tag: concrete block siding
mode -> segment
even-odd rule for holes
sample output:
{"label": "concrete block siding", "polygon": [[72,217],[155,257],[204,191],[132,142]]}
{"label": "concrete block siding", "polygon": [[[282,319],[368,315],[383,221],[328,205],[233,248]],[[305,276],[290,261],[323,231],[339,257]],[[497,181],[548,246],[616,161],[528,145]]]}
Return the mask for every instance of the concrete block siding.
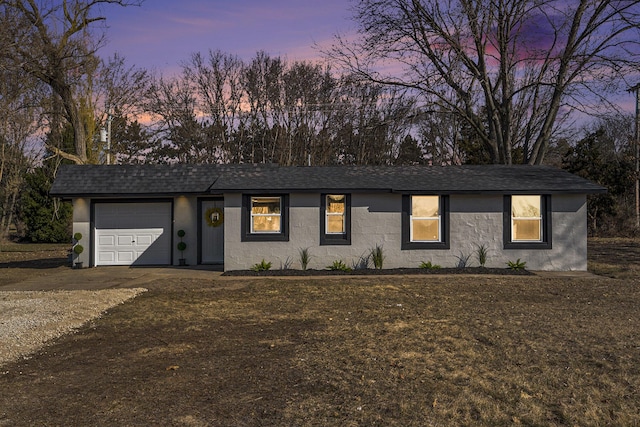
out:
{"label": "concrete block siding", "polygon": [[[219,261],[223,251],[226,270],[245,269],[264,259],[273,263],[274,268],[285,266],[299,268],[299,249],[308,248],[312,255],[310,268],[323,268],[338,260],[354,266],[377,245],[383,245],[386,268],[419,266],[420,262],[429,261],[448,267],[456,266],[460,257],[471,255],[472,266],[478,245],[484,245],[489,253],[487,266],[504,267],[507,261],[521,259],[531,269],[554,270],[587,270],[586,245],[587,236],[586,195],[606,192],[605,188],[559,169],[545,166],[514,165],[454,166],[328,166],[306,167],[243,164],[227,165],[67,165],[61,168],[50,191],[50,195],[73,201],[73,232],[82,232],[85,252],[76,259],[88,265],[153,265],[176,264],[183,255],[176,249],[178,229],[186,230],[184,256],[189,265],[196,265],[200,260]],[[411,250],[402,250],[402,195],[416,191],[426,194],[449,194],[449,238],[446,245],[407,245]],[[504,249],[504,194],[535,194],[550,195],[551,217],[551,245],[516,244]],[[250,194],[289,194],[288,241],[265,241],[264,237],[243,236],[241,228],[242,192]],[[332,239],[320,239],[321,219],[320,192],[350,193],[351,213],[350,245],[323,245]],[[203,227],[211,226],[201,209],[213,199],[224,199],[224,228],[212,230]],[[114,206],[96,209],[99,203],[123,204]],[[206,229],[206,242],[198,233]]]}
{"label": "concrete block siding", "polygon": [[402,210],[402,195],[396,194],[353,193],[351,201],[351,245],[320,246],[320,195],[313,193],[294,193],[290,195],[289,242],[241,242],[241,194],[225,194],[225,270],[247,269],[264,259],[273,263],[273,269],[288,265],[292,268],[300,268],[299,253],[300,248],[309,248],[311,255],[310,268],[323,269],[337,260],[342,260],[349,266],[355,265],[377,245],[383,245],[385,258],[384,268],[418,267],[422,261],[428,261],[446,267],[455,267],[460,257],[471,255],[469,265],[478,266],[475,252],[480,244],[488,249],[487,267],[506,268],[506,261],[525,260],[529,270],[586,270],[587,231],[586,226],[586,195],[561,194],[552,196],[552,249],[503,249],[503,195],[450,195],[450,249],[401,250]]}

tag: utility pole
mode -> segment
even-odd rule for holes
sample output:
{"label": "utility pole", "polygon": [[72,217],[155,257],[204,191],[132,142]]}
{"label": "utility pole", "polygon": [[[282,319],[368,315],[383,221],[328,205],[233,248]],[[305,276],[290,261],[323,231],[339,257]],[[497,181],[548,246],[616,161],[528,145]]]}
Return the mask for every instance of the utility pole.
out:
{"label": "utility pole", "polygon": [[107,107],[107,126],[106,130],[102,128],[100,133],[101,137],[100,140],[102,143],[106,143],[106,163],[107,165],[111,164],[111,129],[112,115],[112,111],[111,107]]}
{"label": "utility pole", "polygon": [[111,164],[111,129],[112,115],[112,111],[111,107],[108,108],[107,125],[107,165]]}
{"label": "utility pole", "polygon": [[635,200],[636,222],[636,229],[640,229],[640,83],[630,88],[629,87],[628,92],[635,92],[636,96],[635,133]]}

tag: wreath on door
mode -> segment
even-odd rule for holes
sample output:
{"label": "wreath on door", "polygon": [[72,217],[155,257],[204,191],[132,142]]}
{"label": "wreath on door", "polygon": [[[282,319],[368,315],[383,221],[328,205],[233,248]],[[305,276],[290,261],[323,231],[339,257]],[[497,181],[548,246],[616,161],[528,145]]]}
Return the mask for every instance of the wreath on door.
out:
{"label": "wreath on door", "polygon": [[208,226],[213,227],[217,227],[223,224],[224,218],[224,214],[222,209],[217,207],[213,207],[206,210],[205,215],[206,221]]}

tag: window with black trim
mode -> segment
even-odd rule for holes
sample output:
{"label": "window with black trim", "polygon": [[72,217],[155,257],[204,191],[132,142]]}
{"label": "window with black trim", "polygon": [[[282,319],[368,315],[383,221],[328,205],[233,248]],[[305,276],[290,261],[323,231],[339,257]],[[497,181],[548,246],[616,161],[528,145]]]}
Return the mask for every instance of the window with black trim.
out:
{"label": "window with black trim", "polygon": [[513,195],[504,197],[503,227],[504,241],[504,249],[550,249],[552,244],[551,239],[551,197],[548,195]]}
{"label": "window with black trim", "polygon": [[449,238],[449,197],[442,195],[403,195],[402,204],[402,249],[449,249],[450,245]]}
{"label": "window with black trim", "polygon": [[289,241],[289,222],[288,218],[289,210],[289,195],[243,195],[241,221],[242,230],[241,241]]}
{"label": "window with black trim", "polygon": [[351,205],[351,194],[321,194],[320,225],[320,245],[347,245],[351,244],[351,221],[350,217]]}

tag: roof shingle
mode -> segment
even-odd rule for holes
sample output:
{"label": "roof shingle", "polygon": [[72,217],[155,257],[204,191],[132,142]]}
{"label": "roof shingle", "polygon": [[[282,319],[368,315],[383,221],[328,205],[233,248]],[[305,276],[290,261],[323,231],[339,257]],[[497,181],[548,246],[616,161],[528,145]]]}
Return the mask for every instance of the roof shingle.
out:
{"label": "roof shingle", "polygon": [[271,165],[202,165],[176,164],[172,165],[69,165],[61,168],[50,192],[53,196],[70,197],[88,196],[101,197],[124,196],[151,196],[185,194],[218,194],[226,192],[306,192],[347,191],[448,193],[598,193],[606,191],[603,187],[562,170],[546,166],[503,165],[463,166],[354,166],[282,167]]}

